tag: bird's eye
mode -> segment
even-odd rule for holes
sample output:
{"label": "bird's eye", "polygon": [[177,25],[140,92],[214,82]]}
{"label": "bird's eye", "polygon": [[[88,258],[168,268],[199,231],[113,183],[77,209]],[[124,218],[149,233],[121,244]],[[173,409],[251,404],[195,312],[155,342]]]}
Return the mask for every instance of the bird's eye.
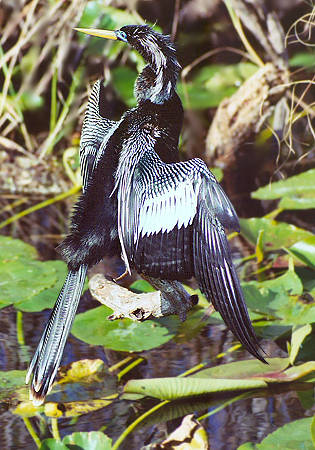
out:
{"label": "bird's eye", "polygon": [[126,32],[122,31],[123,30],[118,30],[117,32],[116,30],[116,35],[119,40],[126,42],[128,42],[127,40],[127,36]]}

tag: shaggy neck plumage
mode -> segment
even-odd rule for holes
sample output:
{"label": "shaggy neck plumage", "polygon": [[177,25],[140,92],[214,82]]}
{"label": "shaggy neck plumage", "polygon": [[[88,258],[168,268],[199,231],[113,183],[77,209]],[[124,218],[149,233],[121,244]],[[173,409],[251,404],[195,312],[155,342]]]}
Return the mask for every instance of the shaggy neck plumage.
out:
{"label": "shaggy neck plumage", "polygon": [[168,37],[156,33],[149,34],[137,45],[137,49],[148,63],[138,78],[135,87],[135,95],[138,101],[149,100],[154,103],[160,104],[170,99],[175,91],[176,83],[180,67],[175,55],[175,50],[172,43]]}

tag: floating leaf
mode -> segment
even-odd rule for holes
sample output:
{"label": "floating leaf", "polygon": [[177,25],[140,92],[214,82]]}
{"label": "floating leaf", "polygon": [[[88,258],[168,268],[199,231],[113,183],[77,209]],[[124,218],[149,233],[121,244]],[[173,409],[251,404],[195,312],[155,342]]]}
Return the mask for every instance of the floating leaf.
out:
{"label": "floating leaf", "polygon": [[303,293],[303,286],[297,274],[292,270],[288,270],[285,274],[274,279],[261,282],[254,281],[242,284],[247,304],[254,311],[266,315],[274,320],[268,325],[280,324],[285,325],[302,325],[315,322],[315,303],[308,304],[304,302],[302,297],[298,297]]}
{"label": "floating leaf", "polygon": [[69,365],[61,368],[59,375],[58,383],[61,384],[65,383],[82,382],[91,382],[91,379],[95,380],[99,380],[100,377],[104,376],[105,366],[104,362],[100,359],[91,360],[89,359],[86,359],[73,362]]}
{"label": "floating leaf", "polygon": [[108,320],[108,316],[112,315],[112,310],[104,306],[102,306],[77,315],[72,330],[72,334],[83,341],[93,345],[102,345],[108,348],[119,351],[128,351],[133,352],[147,350],[157,347],[167,342],[174,337],[179,325],[179,319],[172,317],[155,320],[148,320],[144,322],[135,322],[129,319],[125,319],[113,321]]}
{"label": "floating leaf", "polygon": [[131,393],[137,393],[149,396],[163,400],[172,400],[191,396],[204,395],[216,392],[220,392],[241,390],[245,390],[268,387],[264,381],[256,379],[248,379],[244,380],[234,379],[221,379],[199,378],[190,377],[186,378],[176,378],[167,377],[163,378],[135,380],[129,380],[124,388],[124,392]]}
{"label": "floating leaf", "polygon": [[301,66],[305,68],[313,68],[315,65],[314,51],[313,53],[312,51],[308,53],[306,52],[299,52],[293,55],[289,60],[289,64],[292,68],[293,67]]}
{"label": "floating leaf", "polygon": [[111,397],[113,398],[101,399],[91,399],[82,401],[68,402],[64,403],[56,402],[46,402],[44,406],[44,412],[47,417],[52,417],[56,418],[63,417],[78,417],[84,414],[93,412],[110,405],[113,401],[118,395],[117,393]]}
{"label": "floating leaf", "polygon": [[288,249],[290,253],[291,253],[301,261],[308,266],[315,270],[315,237],[314,235],[307,238],[308,239],[301,240],[295,243]]}
{"label": "floating leaf", "polygon": [[76,446],[84,450],[110,450],[112,446],[111,444],[112,440],[107,436],[103,432],[92,431],[90,432],[76,432],[72,434],[67,436],[63,439],[63,443],[72,448],[72,446]]}
{"label": "floating leaf", "polygon": [[68,447],[60,441],[52,438],[48,438],[48,439],[43,440],[40,447],[38,448],[41,450],[70,450],[69,447]]}
{"label": "floating leaf", "polygon": [[43,262],[32,260],[27,261],[19,259],[19,260],[7,262],[0,262],[0,280],[1,286],[0,303],[7,305],[14,303],[23,302],[36,295],[45,289],[52,287],[57,281],[56,271],[49,262]]}
{"label": "floating leaf", "polygon": [[301,240],[313,237],[313,234],[305,230],[284,222],[278,222],[274,220],[265,218],[252,218],[248,219],[240,219],[241,231],[242,235],[250,242],[255,245],[260,232],[262,229],[264,232],[262,242],[264,251],[278,250],[282,247],[289,247]]}
{"label": "floating leaf", "polygon": [[42,412],[44,408],[43,406],[34,406],[32,401],[23,401],[18,404],[18,406],[13,410],[13,414],[17,415],[21,417],[33,417],[40,412]]}
{"label": "floating leaf", "polygon": [[45,264],[45,269],[50,268],[52,272],[55,272],[56,281],[53,286],[43,290],[40,293],[29,298],[25,301],[20,301],[15,305],[16,309],[26,312],[36,312],[41,311],[45,309],[49,309],[53,307],[64,282],[67,274],[67,265],[63,261],[57,260],[55,261],[48,261],[40,264]]}
{"label": "floating leaf", "polygon": [[10,237],[0,236],[0,261],[3,262],[16,261],[14,260],[21,259],[25,260],[28,259],[36,259],[38,256],[36,249],[32,246],[18,239],[14,239]]}
{"label": "floating leaf", "polygon": [[288,382],[295,381],[301,378],[305,377],[314,372],[315,372],[315,361],[308,361],[306,363],[291,367],[284,372],[283,375],[284,375],[283,380]]}
{"label": "floating leaf", "polygon": [[284,450],[282,449],[291,450],[289,449],[295,450],[299,449],[308,450],[314,450],[311,433],[311,426],[313,418],[310,417],[294,421],[287,424],[268,435],[260,444],[256,444],[257,449],[262,450]]}
{"label": "floating leaf", "polygon": [[287,198],[296,198],[296,199],[305,197],[315,199],[315,186],[314,182],[315,178],[315,169],[310,169],[310,170],[283,180],[278,181],[265,186],[258,189],[250,195],[254,198],[264,200],[268,199]]}
{"label": "floating leaf", "polygon": [[293,329],[291,340],[290,360],[290,364],[293,365],[300,349],[304,340],[312,331],[312,326],[309,324],[307,324],[303,326],[299,326]]}
{"label": "floating leaf", "polygon": [[253,377],[258,378],[273,378],[286,369],[289,365],[289,358],[267,358],[266,360],[269,364],[265,364],[255,359],[235,362],[226,364],[222,364],[217,366],[202,370],[195,374],[190,376],[190,378],[204,378],[235,379],[248,379]]}

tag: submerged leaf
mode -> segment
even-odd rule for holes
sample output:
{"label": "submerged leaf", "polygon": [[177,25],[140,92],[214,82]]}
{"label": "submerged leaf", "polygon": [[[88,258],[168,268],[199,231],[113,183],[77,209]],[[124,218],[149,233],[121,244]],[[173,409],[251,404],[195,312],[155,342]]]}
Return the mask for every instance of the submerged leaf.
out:
{"label": "submerged leaf", "polygon": [[0,371],[0,400],[8,397],[12,397],[12,395],[16,390],[20,388],[25,387],[25,382],[26,370],[14,370],[10,371]]}

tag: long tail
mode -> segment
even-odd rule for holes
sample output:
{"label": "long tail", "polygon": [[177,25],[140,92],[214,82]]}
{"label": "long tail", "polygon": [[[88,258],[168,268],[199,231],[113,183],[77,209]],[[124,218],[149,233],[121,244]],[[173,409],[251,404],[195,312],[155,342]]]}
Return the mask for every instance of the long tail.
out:
{"label": "long tail", "polygon": [[50,390],[58,369],[66,342],[69,333],[76,313],[86,277],[87,269],[87,265],[81,265],[77,271],[69,271],[62,289],[58,297],[31,363],[26,378],[27,385],[33,373],[32,382],[30,388],[30,396],[35,405],[40,405],[44,400]]}

